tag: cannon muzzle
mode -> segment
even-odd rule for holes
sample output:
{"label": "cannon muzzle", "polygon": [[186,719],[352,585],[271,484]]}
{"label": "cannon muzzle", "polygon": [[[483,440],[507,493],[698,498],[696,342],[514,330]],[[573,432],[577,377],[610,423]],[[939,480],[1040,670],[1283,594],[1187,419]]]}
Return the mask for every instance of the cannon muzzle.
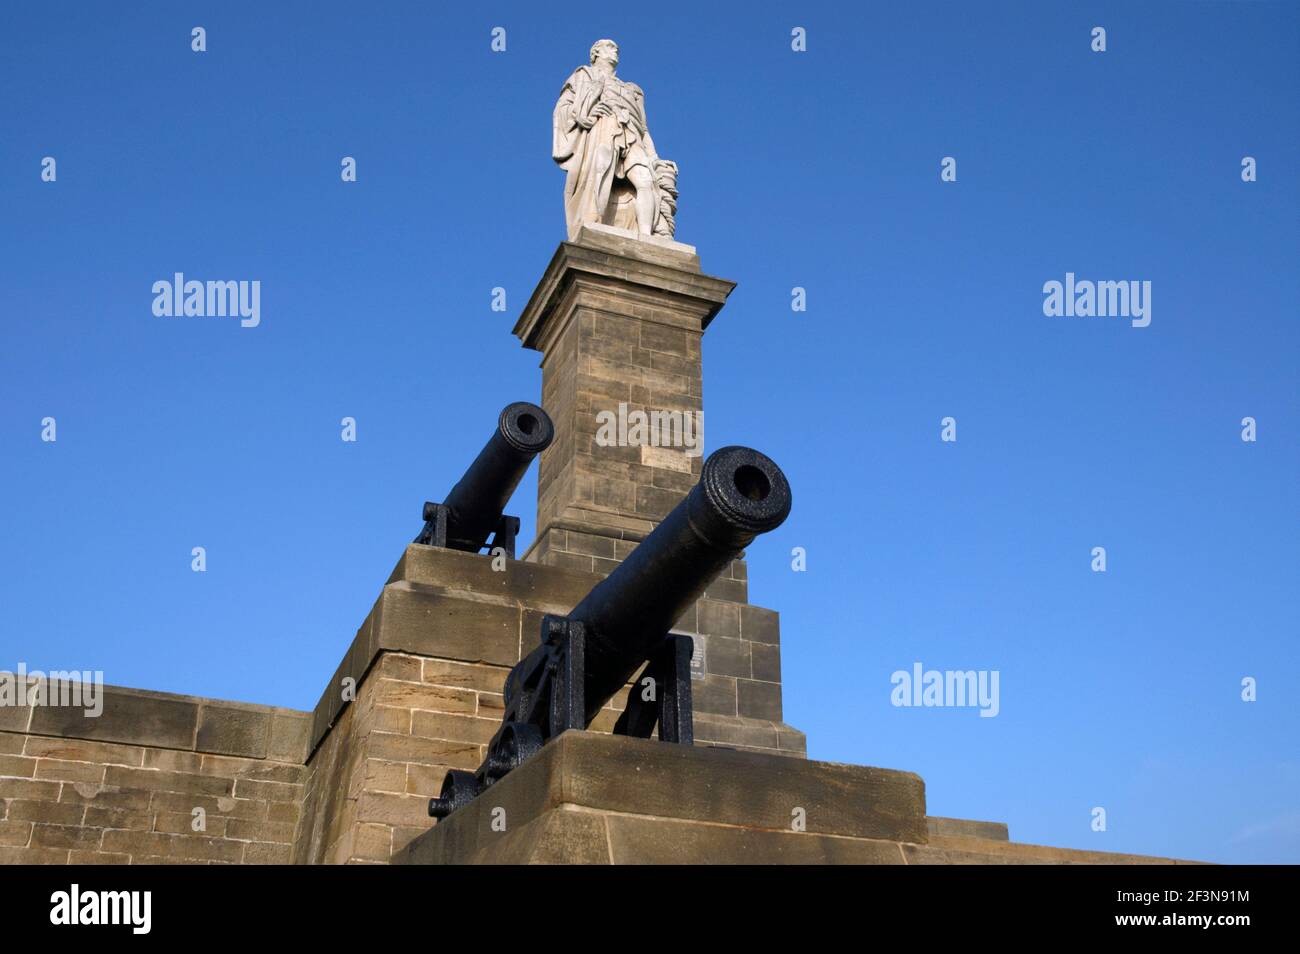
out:
{"label": "cannon muzzle", "polygon": [[770,458],[751,448],[730,445],[707,457],[699,482],[645,540],[568,614],[568,619],[582,622],[586,631],[585,717],[588,723],[608,700],[621,688],[714,579],[760,534],[780,527],[790,512],[792,497],[785,475]]}

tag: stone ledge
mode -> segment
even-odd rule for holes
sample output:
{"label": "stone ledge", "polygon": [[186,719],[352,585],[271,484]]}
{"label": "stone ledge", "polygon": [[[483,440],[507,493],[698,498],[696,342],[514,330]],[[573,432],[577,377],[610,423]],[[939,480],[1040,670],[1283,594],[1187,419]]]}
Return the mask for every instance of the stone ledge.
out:
{"label": "stone ledge", "polygon": [[579,276],[596,281],[613,279],[620,295],[630,294],[639,286],[696,303],[700,306],[700,328],[705,328],[716,315],[735,286],[735,282],[705,275],[699,270],[698,257],[684,255],[676,250],[660,248],[650,243],[584,230],[580,242],[561,242],[512,331],[524,346],[536,350],[545,350],[545,342],[558,330],[547,327],[569,285]]}
{"label": "stone ledge", "polygon": [[[557,809],[590,811],[731,830],[762,841],[758,833],[789,835],[795,810],[802,809],[807,834],[923,844],[927,841],[924,784],[915,773],[821,762],[717,748],[683,746],[572,730],[547,745],[543,751],[470,804],[417,839],[395,861],[399,863],[453,863],[471,859]],[[492,831],[492,812],[504,808],[508,832]]]}
{"label": "stone ledge", "polygon": [[950,836],[982,839],[1003,842],[1009,842],[1009,831],[1006,823],[959,819],[936,816],[928,816],[927,825],[932,841],[936,838]]}
{"label": "stone ledge", "polygon": [[570,241],[576,244],[605,249],[634,257],[650,259],[659,258],[668,263],[677,264],[695,271],[699,271],[699,260],[696,247],[662,236],[644,235],[625,229],[602,224],[584,224],[579,225],[576,234],[570,236]]}
{"label": "stone ledge", "polygon": [[806,739],[805,734],[781,722],[757,719],[743,716],[725,716],[697,711],[694,718],[696,744],[739,749],[745,751],[759,751],[791,757],[806,758]]}
{"label": "stone ledge", "polygon": [[[409,543],[386,583],[414,584],[449,594],[470,594],[473,598],[494,601],[501,605],[515,605],[530,610],[563,614],[572,609],[606,574],[521,560],[508,561],[506,572],[494,571],[490,557]],[[713,596],[724,584],[746,585],[746,581],[720,577],[707,588],[701,600],[739,604],[741,634],[747,639],[772,644],[779,644],[779,613],[743,600],[726,599],[725,595]],[[692,632],[699,632],[698,627],[686,626]]]}
{"label": "stone ledge", "polygon": [[506,602],[536,606],[544,603],[556,607],[555,612],[566,612],[579,602],[603,577],[599,574],[549,566],[523,561],[509,561],[507,572],[493,571],[490,557],[409,543],[388,579],[388,583],[402,582],[423,584],[499,598]]}
{"label": "stone ledge", "polygon": [[1203,862],[1131,854],[1060,848],[1013,842],[1000,842],[978,837],[935,836],[925,845],[903,845],[902,849],[907,863],[912,865],[1009,864],[1176,865],[1197,865]]}
{"label": "stone ledge", "polygon": [[305,764],[311,714],[291,709],[106,685],[101,687],[103,710],[98,716],[87,716],[84,706],[9,706],[0,708],[0,730],[12,733],[136,745],[175,750]]}

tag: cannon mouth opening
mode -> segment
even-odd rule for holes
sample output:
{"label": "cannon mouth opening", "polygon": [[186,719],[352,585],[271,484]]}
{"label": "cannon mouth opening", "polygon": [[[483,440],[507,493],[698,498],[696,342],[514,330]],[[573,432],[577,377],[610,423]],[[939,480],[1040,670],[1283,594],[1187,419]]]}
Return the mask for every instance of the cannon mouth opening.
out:
{"label": "cannon mouth opening", "polygon": [[765,500],[771,491],[771,483],[765,474],[757,467],[750,465],[743,465],[734,472],[734,484],[737,490],[745,497],[754,502]]}
{"label": "cannon mouth opening", "polygon": [[743,535],[767,532],[779,526],[789,514],[791,505],[791,491],[782,470],[769,458],[754,449],[738,446],[723,447],[710,455],[703,467],[700,483],[711,510],[720,517],[725,525]]}
{"label": "cannon mouth opening", "polygon": [[519,452],[532,455],[540,453],[551,444],[554,436],[553,422],[543,409],[529,402],[517,402],[507,406],[502,412],[499,423],[501,432],[507,442]]}

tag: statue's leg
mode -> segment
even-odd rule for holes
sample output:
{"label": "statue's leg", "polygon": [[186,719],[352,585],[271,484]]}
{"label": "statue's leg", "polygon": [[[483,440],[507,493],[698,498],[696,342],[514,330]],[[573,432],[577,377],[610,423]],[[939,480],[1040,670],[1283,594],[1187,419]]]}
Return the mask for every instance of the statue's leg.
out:
{"label": "statue's leg", "polygon": [[656,198],[652,174],[645,165],[637,165],[627,170],[627,177],[636,190],[636,211],[639,234],[649,235],[653,233]]}
{"label": "statue's leg", "polygon": [[591,222],[605,222],[609,214],[610,193],[615,175],[615,166],[616,154],[614,148],[610,145],[603,144],[596,147],[594,159],[594,180],[592,190]]}

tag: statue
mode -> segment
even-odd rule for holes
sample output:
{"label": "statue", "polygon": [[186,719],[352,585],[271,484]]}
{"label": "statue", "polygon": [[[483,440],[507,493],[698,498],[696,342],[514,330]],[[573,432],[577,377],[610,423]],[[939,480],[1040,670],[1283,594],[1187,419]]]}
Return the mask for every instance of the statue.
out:
{"label": "statue", "polygon": [[658,156],[647,126],[643,91],[635,84],[624,82],[615,75],[619,47],[610,39],[600,39],[590,49],[590,65],[578,67],[566,81],[553,113],[553,158],[567,173],[564,196],[567,226],[571,238],[582,224],[600,223],[647,235],[674,237],[675,227],[677,165]]}

